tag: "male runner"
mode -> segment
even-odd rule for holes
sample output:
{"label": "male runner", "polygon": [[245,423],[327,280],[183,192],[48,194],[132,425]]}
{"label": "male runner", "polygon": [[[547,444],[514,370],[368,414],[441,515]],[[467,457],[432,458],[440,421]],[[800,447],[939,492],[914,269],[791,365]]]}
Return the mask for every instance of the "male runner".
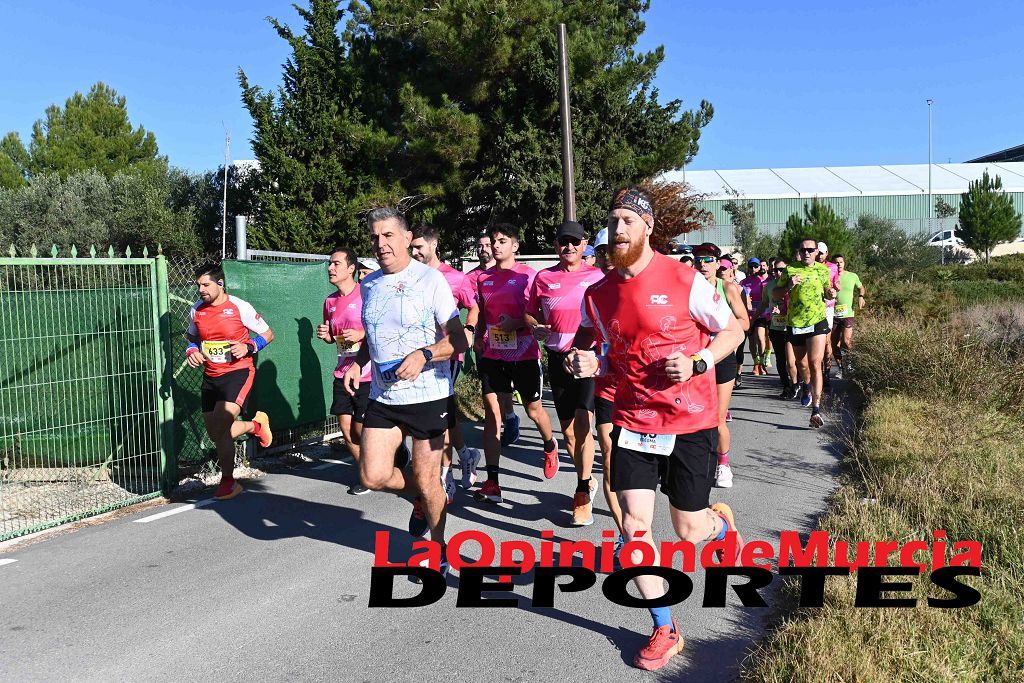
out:
{"label": "male runner", "polygon": [[[721,359],[715,366],[718,411],[720,415],[718,430],[715,477],[715,487],[728,488],[733,485],[733,475],[729,458],[731,446],[731,432],[728,426],[729,417],[728,412],[734,385],[737,377],[737,360],[735,354],[729,357]],[[742,295],[742,291],[735,281],[730,268],[720,266],[720,249],[712,243],[704,243],[694,248],[694,254],[698,269],[708,282],[725,301],[745,334],[749,325],[749,316]]]}
{"label": "male runner", "polygon": [[768,375],[766,352],[768,321],[753,315],[760,307],[764,285],[767,279],[767,275],[760,260],[752,256],[748,261],[748,276],[739,283],[746,293],[749,301],[751,317],[749,335],[748,333],[749,347],[754,359],[754,375]]}
{"label": "male runner", "polygon": [[[582,326],[567,359],[567,367],[576,377],[590,377],[608,370],[616,377],[611,483],[621,505],[626,536],[633,541],[648,544],[655,563],[659,563],[658,547],[651,535],[658,485],[669,498],[672,525],[679,538],[694,542],[722,539],[737,528],[730,507],[722,503],[708,507],[714,469],[718,419],[717,400],[711,369],[716,361],[733,354],[744,333],[722,296],[695,271],[653,250],[649,241],[656,227],[651,199],[640,189],[628,188],[615,193],[609,212],[610,258],[616,269],[585,293]],[[633,665],[650,671],[663,667],[684,645],[668,607],[651,608],[654,630],[649,642],[634,656]],[[645,599],[656,599],[666,593],[661,579],[645,574],[635,581]],[[596,339],[609,344],[608,354],[599,359],[591,349]],[[742,538],[736,533],[737,557],[742,546]],[[635,552],[632,559],[638,563],[646,553]]]}
{"label": "male runner", "polygon": [[798,244],[797,263],[788,265],[771,294],[775,301],[782,301],[788,292],[789,298],[787,320],[790,330],[790,341],[794,349],[801,386],[800,390],[801,406],[811,406],[810,427],[819,428],[825,423],[820,411],[823,381],[822,377],[824,348],[827,344],[829,329],[826,317],[825,299],[834,297],[835,293],[831,285],[831,273],[823,264],[816,262],[817,244],[813,238],[804,238]]}
{"label": "male runner", "polygon": [[855,311],[862,309],[864,305],[865,289],[858,275],[846,269],[845,257],[839,253],[833,258],[839,274],[838,281],[838,290],[835,307],[835,326],[832,331],[832,347],[839,366],[836,376],[841,379],[847,369],[845,363],[846,357],[852,347]]}
{"label": "male runner", "polygon": [[[476,301],[475,292],[468,277],[463,273],[442,262],[438,255],[438,231],[431,226],[422,224],[413,229],[412,254],[414,259],[440,271],[444,277],[460,310],[467,310],[465,329],[470,333],[474,333],[479,311]],[[449,426],[448,437],[441,469],[443,481],[449,504],[453,502],[456,488],[452,471],[452,447],[458,451],[464,479],[468,477],[470,482],[466,488],[475,481],[477,465],[480,459],[480,451],[467,447],[461,430],[458,426],[456,402],[453,394],[451,398],[448,414]],[[451,359],[453,383],[453,389],[462,368],[464,357],[462,353]]]}
{"label": "male runner", "polygon": [[[194,275],[200,298],[190,310],[190,323],[186,333],[189,343],[186,350],[186,361],[193,368],[204,367],[204,377],[201,386],[201,403],[206,430],[216,449],[222,479],[214,494],[214,499],[227,500],[243,492],[242,486],[234,480],[234,442],[240,435],[253,434],[264,449],[273,442],[267,414],[258,410],[250,421],[236,419],[243,413],[249,415],[249,400],[255,377],[254,355],[274,339],[273,331],[248,302],[226,293],[223,268],[219,265],[205,264],[195,269]],[[250,331],[257,336],[250,339]]]}
{"label": "male runner", "polygon": [[[591,495],[596,486],[591,477],[594,458],[594,443],[591,430],[594,408],[594,383],[592,379],[575,379],[564,370],[564,359],[580,326],[582,301],[585,290],[603,277],[603,272],[581,261],[586,242],[583,226],[574,221],[565,221],[558,228],[555,240],[559,263],[537,273],[532,285],[525,319],[539,342],[546,346],[548,359],[548,375],[557,415],[566,444],[566,449],[573,459],[578,479],[573,501],[573,525],[587,526],[593,523]],[[554,465],[557,472],[557,460]]]}
{"label": "male runner", "polygon": [[772,293],[778,284],[778,280],[788,264],[785,258],[771,259],[770,279],[766,282],[762,295],[762,302],[757,314],[758,319],[769,319],[769,339],[779,355],[777,369],[782,389],[779,399],[794,399],[797,394],[797,376],[795,358],[789,339],[787,316],[788,294],[780,301],[773,301]]}
{"label": "male runner", "polygon": [[[737,275],[737,268],[730,254],[723,255],[719,253],[718,267],[716,271],[726,276],[721,279],[735,283],[742,279],[745,279],[745,274],[741,277]],[[735,354],[736,359],[735,370],[735,380],[734,387],[739,389],[742,385],[742,374],[747,342],[746,333],[743,340],[737,348]],[[725,413],[726,417],[726,421],[732,422],[731,413],[726,409]],[[741,287],[741,298],[745,296],[745,292]],[[747,300],[744,298],[743,301],[745,306]],[[697,269],[701,270],[698,264]]]}
{"label": "male runner", "polygon": [[594,267],[596,263],[596,256],[595,247],[589,244],[584,248],[583,254],[582,261],[587,265]]}
{"label": "male runner", "polygon": [[530,267],[516,262],[515,255],[519,245],[518,228],[508,224],[495,224],[488,229],[496,265],[478,279],[479,318],[487,333],[486,338],[477,342],[485,412],[484,446],[488,478],[475,495],[478,499],[502,503],[499,475],[501,445],[498,438],[502,417],[497,394],[518,391],[528,414],[539,430],[543,441],[544,456],[543,471],[547,478],[553,478],[558,469],[558,452],[547,413],[541,402],[542,378],[539,346],[524,318],[530,290],[537,271]]}
{"label": "male runner", "polygon": [[[448,425],[449,399],[452,394],[451,358],[467,349],[467,339],[450,288],[440,272],[411,259],[409,251],[412,235],[405,217],[394,208],[385,207],[372,210],[366,215],[373,251],[381,267],[361,282],[363,303],[362,320],[367,335],[344,379],[347,391],[354,396],[360,384],[361,366],[372,359],[371,391],[363,426],[360,468],[363,484],[373,490],[386,490],[418,497],[433,540],[442,546],[439,570],[446,574],[448,567],[444,545],[446,495],[440,480],[440,466]],[[407,432],[412,438],[412,477],[395,467],[394,455]],[[423,532],[415,507],[410,522],[410,533]]]}
{"label": "male runner", "polygon": [[[828,269],[831,276],[830,285],[833,290],[838,290],[838,270],[835,263],[828,259],[828,245],[820,240],[817,244],[818,252],[816,261],[825,265]],[[832,351],[830,343],[826,343],[824,353],[823,388],[830,388],[830,373],[832,362]],[[834,297],[826,300],[826,319],[830,330],[834,330],[834,321],[836,301]]]}
{"label": "male runner", "polygon": [[[512,393],[497,393],[503,417],[503,428],[500,442],[502,446],[512,445],[518,441],[520,433],[520,420],[514,409]],[[490,237],[485,233],[477,237],[476,250],[479,265],[475,268],[466,273],[475,296],[477,288],[480,277],[489,269],[496,267]],[[461,486],[468,489],[476,482],[476,467],[470,471],[464,468]],[[474,335],[486,341],[487,333],[483,329],[483,335]]]}

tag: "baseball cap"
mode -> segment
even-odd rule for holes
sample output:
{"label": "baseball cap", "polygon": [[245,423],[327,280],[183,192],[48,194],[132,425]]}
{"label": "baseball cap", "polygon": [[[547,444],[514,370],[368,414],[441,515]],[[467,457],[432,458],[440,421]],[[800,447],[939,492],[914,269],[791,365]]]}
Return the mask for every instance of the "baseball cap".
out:
{"label": "baseball cap", "polygon": [[761,261],[757,258],[756,257],[752,257],[748,260],[747,265],[759,266],[761,265]]}
{"label": "baseball cap", "polygon": [[594,239],[593,244],[594,247],[601,246],[608,246],[608,228],[602,228],[597,234]]}
{"label": "baseball cap", "polygon": [[828,251],[828,247],[826,243],[819,241],[816,246],[819,252],[823,253],[827,253]]}
{"label": "baseball cap", "polygon": [[719,247],[709,241],[693,247],[692,253],[696,256],[702,254],[708,254],[713,256],[717,259],[721,257],[721,251]]}
{"label": "baseball cap", "polygon": [[588,244],[584,250],[583,255],[584,257],[588,257],[595,256],[595,251],[594,247]]}
{"label": "baseball cap", "polygon": [[569,236],[577,238],[581,240],[585,239],[585,232],[582,225],[574,221],[564,221],[559,227],[556,234],[556,239],[563,236]]}

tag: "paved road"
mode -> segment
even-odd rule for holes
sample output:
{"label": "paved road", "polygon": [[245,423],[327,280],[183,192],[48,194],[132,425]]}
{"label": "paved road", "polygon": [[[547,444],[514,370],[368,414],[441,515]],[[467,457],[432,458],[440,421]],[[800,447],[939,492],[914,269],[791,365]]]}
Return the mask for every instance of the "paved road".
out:
{"label": "paved road", "polygon": [[[510,609],[455,609],[456,579],[438,604],[416,609],[369,609],[367,601],[374,534],[381,529],[393,532],[395,553],[411,541],[405,530],[411,504],[387,494],[347,496],[344,488],[358,476],[351,464],[312,463],[247,483],[247,493],[230,502],[211,503],[141,524],[141,520],[183,505],[160,506],[1,553],[0,566],[0,648],[4,680],[254,680],[426,681],[473,680],[496,681],[598,680],[643,681],[662,680],[719,681],[732,679],[749,643],[761,634],[765,609],[741,609],[733,595],[725,609],[702,609],[703,573],[694,574],[694,595],[672,610],[687,641],[684,653],[656,675],[639,671],[627,665],[652,628],[648,613],[606,602],[597,585],[584,593],[556,594],[555,609],[531,609],[528,586],[517,586],[522,606]],[[777,543],[779,529],[809,531],[833,485],[838,459],[821,432],[806,430],[807,410],[776,400],[774,380],[750,377],[734,399],[734,489],[714,491],[713,498],[732,504],[744,535]],[[554,529],[556,539],[600,539],[600,530],[614,526],[605,509],[596,510],[597,524],[584,530],[567,526],[575,478],[566,457],[554,481],[542,479],[538,435],[523,415],[523,438],[504,460],[503,488],[508,502],[501,508],[476,502],[461,491],[449,517],[449,530],[482,529],[497,541],[525,537],[535,541],[540,529]],[[667,504],[661,496],[655,534],[668,539]],[[469,442],[479,444],[480,426],[473,426]],[[408,584],[398,591],[409,595],[416,589]]]}

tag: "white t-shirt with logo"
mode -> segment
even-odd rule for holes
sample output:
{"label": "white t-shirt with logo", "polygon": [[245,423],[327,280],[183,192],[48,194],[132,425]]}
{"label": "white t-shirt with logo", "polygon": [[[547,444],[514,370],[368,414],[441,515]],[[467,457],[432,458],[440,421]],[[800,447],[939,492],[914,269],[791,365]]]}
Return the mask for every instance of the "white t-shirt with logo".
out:
{"label": "white t-shirt with logo", "polygon": [[444,399],[452,395],[452,375],[450,361],[427,363],[415,381],[398,380],[395,374],[405,357],[416,350],[432,345],[443,337],[445,325],[459,314],[450,288],[441,272],[411,259],[408,266],[398,273],[388,274],[379,269],[361,280],[362,316],[372,363],[372,382],[370,399],[389,405],[407,405]]}

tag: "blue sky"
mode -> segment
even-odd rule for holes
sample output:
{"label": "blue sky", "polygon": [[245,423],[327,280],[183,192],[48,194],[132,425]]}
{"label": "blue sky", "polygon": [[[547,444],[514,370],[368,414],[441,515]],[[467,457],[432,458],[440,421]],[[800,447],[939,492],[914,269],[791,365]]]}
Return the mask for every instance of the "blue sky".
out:
{"label": "blue sky", "polygon": [[[1024,142],[1024,95],[1019,27],[1024,24],[1023,2],[797,2],[767,3],[745,0],[729,3],[653,0],[641,48],[664,44],[667,54],[657,81],[663,100],[680,98],[691,107],[703,98],[713,102],[717,115],[701,136],[701,152],[689,168],[712,169],[927,162],[927,98],[933,98],[933,160],[957,162]],[[240,101],[236,72],[241,65],[255,84],[275,87],[288,49],[265,20],[269,14],[300,27],[298,17],[288,2],[265,0],[217,3],[180,0],[174,3],[84,2],[23,2],[0,0],[5,29],[0,49],[0,134],[15,129],[25,138],[46,107],[101,79],[126,96],[132,121],[154,131],[162,151],[176,165],[193,170],[214,168],[223,160],[224,126],[231,132],[231,158],[250,158],[251,121]]]}

